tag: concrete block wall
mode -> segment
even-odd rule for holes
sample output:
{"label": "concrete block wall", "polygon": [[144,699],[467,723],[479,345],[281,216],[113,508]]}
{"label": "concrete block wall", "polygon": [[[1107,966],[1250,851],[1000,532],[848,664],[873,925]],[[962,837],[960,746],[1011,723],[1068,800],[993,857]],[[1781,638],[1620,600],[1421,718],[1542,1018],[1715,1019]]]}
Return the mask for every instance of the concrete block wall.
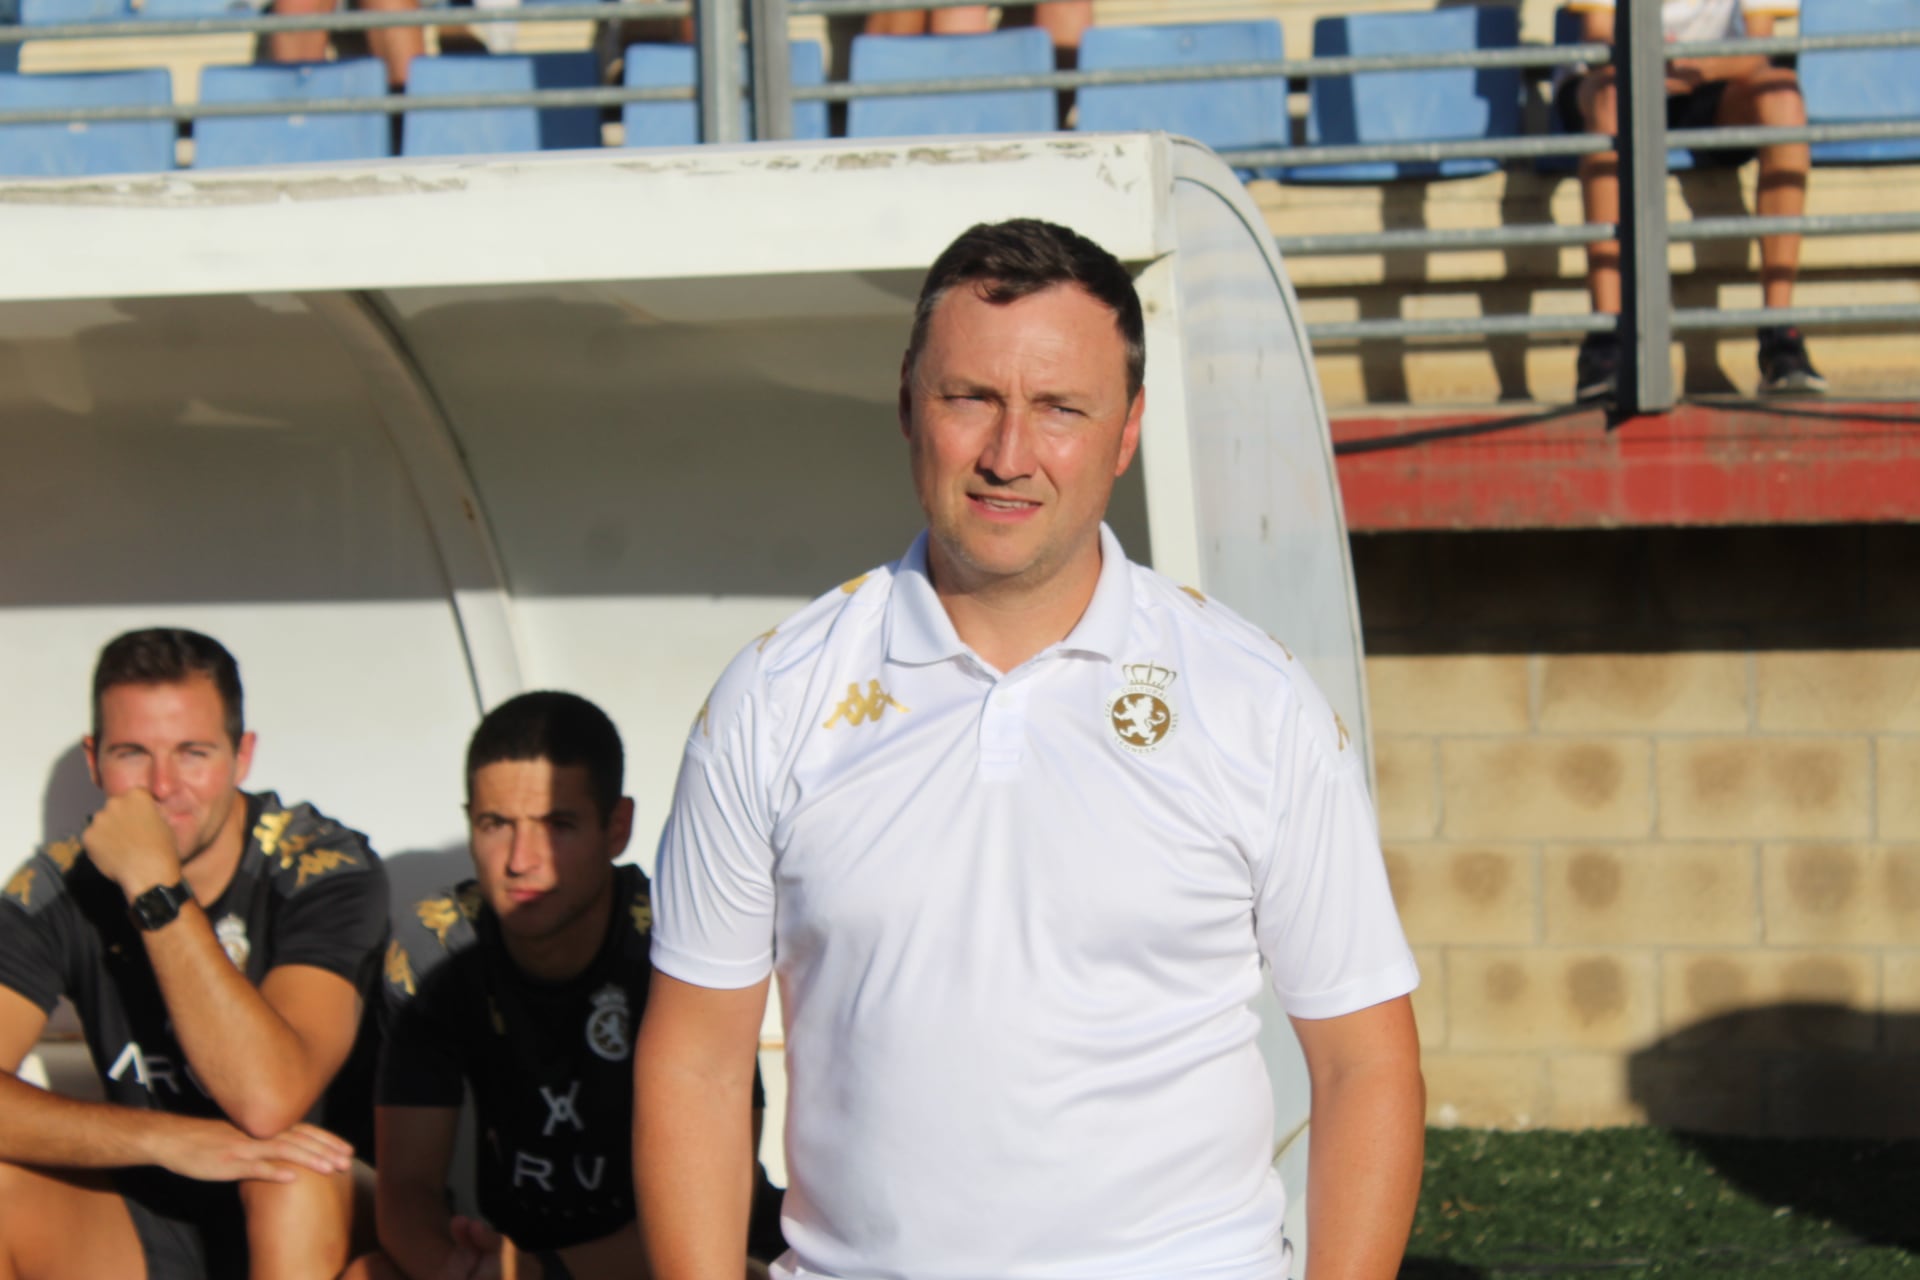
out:
{"label": "concrete block wall", "polygon": [[1365,629],[1382,838],[1400,910],[1424,971],[1417,1000],[1434,1123],[1521,1128],[1646,1122],[1753,1134],[1920,1135],[1920,829],[1920,527],[1356,535],[1353,541]]}

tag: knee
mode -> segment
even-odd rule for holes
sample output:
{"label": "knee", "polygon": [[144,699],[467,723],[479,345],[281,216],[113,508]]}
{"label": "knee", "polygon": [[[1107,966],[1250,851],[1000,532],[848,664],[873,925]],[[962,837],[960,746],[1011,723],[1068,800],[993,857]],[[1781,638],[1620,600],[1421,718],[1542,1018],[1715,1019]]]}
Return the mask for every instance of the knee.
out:
{"label": "knee", "polygon": [[1806,122],[1806,114],[1804,101],[1795,72],[1785,68],[1770,68],[1754,78],[1751,84],[1755,115],[1758,123],[1773,126],[1796,126]]}
{"label": "knee", "polygon": [[323,1175],[301,1169],[291,1183],[242,1182],[240,1192],[245,1217],[251,1275],[257,1280],[332,1280],[347,1266],[352,1232],[353,1188],[351,1174]]}

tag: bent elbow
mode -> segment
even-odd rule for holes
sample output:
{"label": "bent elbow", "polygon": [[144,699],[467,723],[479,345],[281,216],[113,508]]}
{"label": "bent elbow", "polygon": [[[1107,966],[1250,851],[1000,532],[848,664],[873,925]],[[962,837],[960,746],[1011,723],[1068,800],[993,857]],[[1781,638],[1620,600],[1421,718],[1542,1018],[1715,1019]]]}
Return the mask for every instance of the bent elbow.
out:
{"label": "bent elbow", "polygon": [[276,1137],[303,1120],[312,1105],[313,1100],[284,1094],[264,1093],[260,1096],[244,1099],[227,1110],[229,1120],[252,1138],[261,1139]]}

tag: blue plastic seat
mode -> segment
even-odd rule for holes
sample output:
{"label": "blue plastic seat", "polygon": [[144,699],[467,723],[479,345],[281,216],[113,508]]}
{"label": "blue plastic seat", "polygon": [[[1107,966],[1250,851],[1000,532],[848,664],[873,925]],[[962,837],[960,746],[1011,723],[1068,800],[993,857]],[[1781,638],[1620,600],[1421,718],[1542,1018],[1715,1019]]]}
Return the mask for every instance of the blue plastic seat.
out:
{"label": "blue plastic seat", "polygon": [[[1464,68],[1376,72],[1313,79],[1310,91],[1307,137],[1309,144],[1348,145],[1514,137],[1521,131],[1521,75],[1516,68]],[[1422,12],[1400,12],[1327,17],[1315,22],[1315,56],[1412,54],[1510,48],[1518,45],[1518,12],[1510,6],[1473,6]],[[1377,182],[1411,178],[1469,177],[1497,170],[1498,160],[1464,158],[1434,162],[1391,162],[1290,166],[1282,177],[1296,183]]]}
{"label": "blue plastic seat", "polygon": [[[0,175],[51,177],[166,171],[174,168],[175,121],[148,121],[0,125]],[[163,105],[172,103],[170,74],[162,69],[96,73],[0,75],[0,110],[27,110],[57,107]]]}
{"label": "blue plastic seat", "polygon": [[[1045,74],[1055,69],[1050,35],[1038,27],[1027,27],[976,35],[857,36],[852,43],[850,80],[856,84],[1017,74]],[[1055,91],[1042,89],[878,97],[854,100],[848,105],[848,137],[895,137],[952,134],[1045,132],[1058,128]]]}
{"label": "blue plastic seat", "polygon": [[[1582,14],[1564,6],[1555,12],[1555,44],[1563,46],[1585,43]],[[1538,172],[1549,175],[1570,174],[1577,171],[1579,160],[1577,156],[1552,156],[1539,158],[1535,167]],[[1703,157],[1686,148],[1670,148],[1668,158],[1669,172],[1686,172],[1702,166]],[[1746,157],[1739,152],[1704,152],[1706,164],[1742,163]],[[1568,131],[1556,107],[1549,111],[1549,133],[1554,136],[1565,136]]]}
{"label": "blue plastic seat", "polygon": [[[1891,119],[1920,120],[1920,47],[1894,49],[1811,52],[1800,55],[1799,74],[1811,124],[1832,124]],[[1920,29],[1920,0],[1804,0],[1800,29],[1805,36]],[[1920,161],[1920,138],[1813,143],[1812,158],[1816,165],[1848,165]]]}
{"label": "blue plastic seat", "polygon": [[[698,110],[695,102],[630,102],[621,107],[626,146],[686,146],[698,143]],[[690,86],[696,82],[696,51],[689,45],[650,43],[629,45],[624,54],[624,85],[629,88]],[[795,41],[790,44],[790,80],[793,85],[819,85],[825,82],[824,52],[816,41]],[[794,102],[792,116],[793,138],[813,141],[829,137],[827,105],[824,101]],[[746,103],[748,134],[754,129],[751,102]],[[747,73],[743,57],[742,84],[746,83]]]}
{"label": "blue plastic seat", "polygon": [[[1289,146],[1288,86],[1283,76],[1136,85],[1092,86],[1078,90],[1077,129],[1087,131],[1163,130],[1195,139],[1217,150]],[[1091,28],[1081,37],[1080,68],[1087,71],[1281,60],[1284,56],[1283,32],[1277,21],[1253,21]]]}
{"label": "blue plastic seat", "polygon": [[134,15],[128,0],[20,0],[19,21],[22,26],[41,26],[100,21],[130,21]]}
{"label": "blue plastic seat", "polygon": [[[480,109],[409,109],[404,115],[402,155],[431,156],[597,148],[600,144],[600,110],[596,107],[561,108],[505,107]],[[591,51],[530,54],[464,54],[415,58],[410,66],[406,91],[409,99],[443,95],[597,88],[597,62]]]}
{"label": "blue plastic seat", "polygon": [[194,128],[194,168],[385,158],[392,154],[389,118],[382,113],[299,114],[298,104],[323,99],[381,98],[386,94],[385,70],[380,60],[368,58],[331,63],[206,67],[201,74],[202,103],[286,103],[291,114],[198,119]]}

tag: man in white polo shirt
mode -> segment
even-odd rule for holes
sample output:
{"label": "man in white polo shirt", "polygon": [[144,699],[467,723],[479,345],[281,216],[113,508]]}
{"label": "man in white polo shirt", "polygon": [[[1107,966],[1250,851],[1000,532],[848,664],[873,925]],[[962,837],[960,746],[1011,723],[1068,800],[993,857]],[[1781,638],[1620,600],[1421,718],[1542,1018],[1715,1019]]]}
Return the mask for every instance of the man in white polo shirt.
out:
{"label": "man in white polo shirt", "polygon": [[1144,348],[1140,303],[1121,264],[1069,229],[1026,220],[970,229],[939,258],[924,285],[902,374],[899,411],[928,528],[900,561],[843,584],[746,648],[726,670],[692,728],[658,866],[652,991],[636,1054],[636,1161],[643,1234],[654,1280],[738,1276],[752,1180],[745,1117],[769,976],[781,980],[790,1085],[785,1257],[775,1276],[998,1280],[1277,1280],[1289,1270],[1268,1083],[1251,1010],[1265,962],[1304,1048],[1314,1086],[1310,1277],[1392,1277],[1405,1244],[1420,1175],[1424,1097],[1408,994],[1418,979],[1388,895],[1359,747],[1284,648],[1225,608],[1129,562],[1101,517],[1139,442]]}

